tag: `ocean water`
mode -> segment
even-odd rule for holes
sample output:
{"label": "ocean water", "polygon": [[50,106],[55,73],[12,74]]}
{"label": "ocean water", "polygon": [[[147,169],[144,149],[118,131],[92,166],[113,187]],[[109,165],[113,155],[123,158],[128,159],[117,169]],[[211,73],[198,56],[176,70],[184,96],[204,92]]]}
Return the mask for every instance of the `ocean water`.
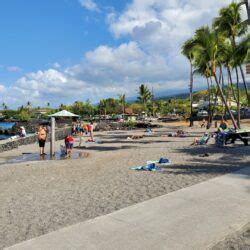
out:
{"label": "ocean water", "polygon": [[0,122],[0,129],[11,129],[13,127],[15,123],[13,122]]}
{"label": "ocean water", "polygon": [[[11,129],[14,125],[16,123],[10,122],[0,122],[0,129],[4,130],[9,129]],[[5,140],[11,137],[10,135],[1,134],[0,136],[0,140]]]}

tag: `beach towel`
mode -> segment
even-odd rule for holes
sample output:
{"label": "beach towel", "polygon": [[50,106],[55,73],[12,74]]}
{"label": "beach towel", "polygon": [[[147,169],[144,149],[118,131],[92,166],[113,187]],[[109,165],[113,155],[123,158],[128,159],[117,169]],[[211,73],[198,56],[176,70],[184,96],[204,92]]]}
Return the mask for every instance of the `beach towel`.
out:
{"label": "beach towel", "polygon": [[150,163],[152,164],[148,164],[144,166],[133,167],[129,169],[140,171],[159,171],[163,170],[159,167],[155,165],[157,164],[154,163]]}
{"label": "beach towel", "polygon": [[145,163],[150,164],[156,164],[160,166],[167,166],[171,164],[171,161],[169,159],[165,158],[161,157],[163,158],[158,159],[160,160],[148,161]]}

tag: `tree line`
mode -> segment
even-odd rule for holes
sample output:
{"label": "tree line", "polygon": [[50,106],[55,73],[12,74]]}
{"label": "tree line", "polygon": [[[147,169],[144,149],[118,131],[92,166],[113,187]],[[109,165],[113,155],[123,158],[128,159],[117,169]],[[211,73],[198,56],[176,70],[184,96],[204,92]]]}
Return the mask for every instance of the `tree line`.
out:
{"label": "tree line", "polygon": [[[217,95],[221,98],[226,111],[228,112],[235,128],[240,128],[240,110],[243,103],[245,101],[249,107],[250,103],[250,96],[244,73],[243,65],[250,62],[250,54],[249,50],[250,46],[250,36],[248,32],[248,22],[243,22],[241,15],[241,10],[244,2],[238,3],[232,2],[231,4],[221,9],[218,16],[214,18],[213,23],[209,26],[204,26],[196,30],[193,36],[184,43],[182,47],[182,54],[188,59],[190,66],[190,81],[189,85],[190,91],[190,126],[193,126],[193,97],[194,75],[200,75],[206,79],[209,99],[208,117],[208,126],[210,128],[214,113],[214,107],[216,107]],[[229,105],[230,100],[237,102],[237,122],[235,119]],[[240,88],[240,82],[243,83],[245,93],[243,101],[242,99]],[[212,89],[216,88],[216,98],[212,99]]]}

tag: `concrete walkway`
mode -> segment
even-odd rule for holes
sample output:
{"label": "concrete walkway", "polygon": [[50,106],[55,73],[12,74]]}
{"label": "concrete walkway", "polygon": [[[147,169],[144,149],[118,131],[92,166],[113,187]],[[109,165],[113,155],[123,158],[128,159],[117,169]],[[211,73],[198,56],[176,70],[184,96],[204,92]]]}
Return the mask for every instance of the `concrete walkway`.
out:
{"label": "concrete walkway", "polygon": [[206,249],[222,239],[229,234],[237,230],[250,221],[250,167],[236,172],[212,179],[208,181],[134,205],[107,215],[103,216],[71,226],[59,230],[40,237],[29,240],[8,248],[10,250],[23,250],[27,249],[38,250],[91,249],[165,249]]}

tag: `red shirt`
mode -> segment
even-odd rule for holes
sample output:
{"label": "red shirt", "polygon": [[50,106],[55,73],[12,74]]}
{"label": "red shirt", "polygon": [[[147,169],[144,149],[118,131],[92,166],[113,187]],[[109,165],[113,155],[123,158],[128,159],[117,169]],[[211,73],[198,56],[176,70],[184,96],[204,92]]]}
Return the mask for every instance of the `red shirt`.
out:
{"label": "red shirt", "polygon": [[67,136],[65,140],[66,144],[68,142],[69,143],[73,143],[74,141],[74,140],[71,136]]}

